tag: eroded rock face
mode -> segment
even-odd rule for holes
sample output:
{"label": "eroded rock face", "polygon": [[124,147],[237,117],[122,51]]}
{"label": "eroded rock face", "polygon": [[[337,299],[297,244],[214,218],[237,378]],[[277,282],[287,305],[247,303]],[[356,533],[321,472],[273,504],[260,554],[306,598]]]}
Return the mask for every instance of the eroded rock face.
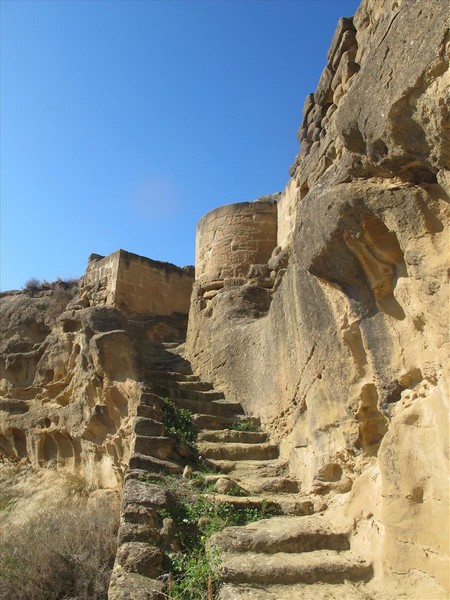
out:
{"label": "eroded rock face", "polygon": [[[299,133],[301,145],[284,192],[253,203],[221,209],[203,219],[198,238],[199,276],[192,296],[187,355],[203,380],[226,392],[226,396],[195,380],[183,405],[197,408],[196,426],[212,430],[230,424],[229,411],[243,408],[270,433],[270,443],[244,448],[238,432],[228,441],[227,458],[275,458],[279,449],[291,473],[272,473],[265,485],[248,477],[248,491],[269,491],[276,486],[308,494],[313,498],[299,514],[334,507],[336,515],[353,523],[351,549],[374,566],[373,597],[388,599],[403,597],[434,600],[448,597],[448,349],[448,224],[450,183],[448,129],[448,8],[446,3],[423,0],[364,0],[353,19],[340,20],[316,92],[306,98]],[[64,307],[52,291],[6,293],[0,299],[0,455],[9,460],[67,468],[83,474],[90,484],[115,488],[121,483],[125,469],[182,473],[182,467],[174,461],[185,455],[164,432],[162,400],[142,384],[155,368],[170,373],[181,360],[166,352],[162,340],[183,341],[186,317],[169,310],[166,317],[145,314],[144,304],[123,303],[121,311],[112,306],[109,271],[100,272],[98,281],[85,280],[81,295]],[[153,580],[162,570],[161,538],[170,537],[171,522],[157,523],[157,510],[168,501],[157,490],[130,478],[124,489],[119,550],[110,590],[110,598],[157,598],[162,587]],[[309,564],[309,556],[288,563],[281,583],[304,584],[319,565]],[[271,582],[280,565],[270,560],[256,576],[262,559],[249,556],[247,566],[255,581]],[[345,580],[361,565],[327,561],[331,581]],[[199,440],[203,453],[213,459],[223,459],[223,436]],[[241,557],[232,558],[227,567],[231,582],[244,585]],[[215,222],[232,226],[233,236],[215,234]],[[167,394],[167,389],[156,379],[151,390]],[[230,583],[222,597],[239,597]],[[136,284],[125,278],[126,288],[136,295]],[[222,493],[230,485],[226,478],[216,484]]]}
{"label": "eroded rock face", "polygon": [[0,299],[0,325],[3,335],[0,350],[0,455],[9,460],[27,459],[35,466],[51,465],[57,468],[66,468],[81,473],[93,486],[116,487],[121,484],[129,459],[132,427],[147,371],[151,366],[153,355],[160,342],[167,338],[182,341],[185,335],[186,315],[131,315],[110,306],[89,306],[89,295],[77,296],[67,305],[54,290],[6,293]]}
{"label": "eroded rock face", "polygon": [[[418,598],[445,597],[448,580],[448,452],[448,371],[448,280],[449,153],[448,130],[448,34],[449,10],[445,3],[430,4],[425,1],[395,1],[363,2],[353,18],[340,21],[318,88],[306,101],[300,130],[301,150],[291,171],[292,178],[279,200],[279,244],[268,264],[255,266],[244,279],[226,279],[214,283],[214,294],[202,280],[194,287],[187,344],[188,356],[200,375],[227,392],[227,399],[240,401],[249,413],[259,417],[280,445],[293,475],[302,481],[302,489],[347,500],[346,512],[359,521],[357,539],[375,561],[376,582],[392,594],[407,592]],[[277,266],[276,257],[283,253],[285,262]]]}

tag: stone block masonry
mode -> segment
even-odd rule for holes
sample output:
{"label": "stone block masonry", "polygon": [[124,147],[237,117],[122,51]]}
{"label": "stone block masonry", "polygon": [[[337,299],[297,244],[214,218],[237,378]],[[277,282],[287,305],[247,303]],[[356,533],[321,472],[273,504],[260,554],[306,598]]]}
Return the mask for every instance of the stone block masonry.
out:
{"label": "stone block masonry", "polygon": [[209,213],[201,219],[197,227],[196,250],[196,279],[205,282],[240,277],[246,278],[252,264],[266,264],[277,244],[277,209],[275,198],[270,197],[253,202],[237,203],[220,207]]}
{"label": "stone block masonry", "polygon": [[91,306],[100,306],[105,305],[114,306],[115,293],[120,254],[120,250],[105,257],[97,254],[90,254],[87,267],[85,274],[80,281],[80,295],[85,295],[88,299]]}
{"label": "stone block masonry", "polygon": [[194,267],[185,267],[181,268],[169,263],[160,262],[122,250],[119,250],[107,256],[91,255],[86,272],[81,284],[83,294],[87,296],[91,305],[104,305],[113,306],[122,310],[129,314],[148,314],[169,315],[175,313],[188,314],[189,308],[190,296],[194,279]]}

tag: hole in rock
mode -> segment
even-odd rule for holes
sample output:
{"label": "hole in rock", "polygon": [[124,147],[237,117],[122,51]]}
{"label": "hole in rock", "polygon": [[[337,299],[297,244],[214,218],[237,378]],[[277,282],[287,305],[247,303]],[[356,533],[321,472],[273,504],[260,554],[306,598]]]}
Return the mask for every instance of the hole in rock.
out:
{"label": "hole in rock", "polygon": [[337,463],[329,463],[322,467],[319,471],[317,476],[321,481],[334,482],[338,481],[341,479],[343,472],[341,466]]}
{"label": "hole in rock", "polygon": [[11,457],[13,456],[13,452],[9,443],[7,439],[4,435],[0,435],[0,456],[3,457]]}
{"label": "hole in rock", "polygon": [[413,489],[410,497],[414,502],[419,503],[423,503],[423,499],[424,491],[422,487],[420,486],[415,486]]}
{"label": "hole in rock", "polygon": [[68,320],[64,322],[63,327],[63,331],[66,333],[70,333],[78,331],[81,329],[81,322],[76,320]]}
{"label": "hole in rock", "polygon": [[17,429],[13,429],[12,432],[15,447],[17,455],[21,458],[27,457],[28,453],[27,454],[26,434],[21,430]]}
{"label": "hole in rock", "polygon": [[357,440],[355,446],[362,449],[370,456],[376,456],[382,439],[387,431],[388,425],[388,421],[378,407],[378,393],[375,384],[366,384],[361,391],[360,402],[357,410],[355,414],[355,419],[360,422],[359,429],[359,435]]}
{"label": "hole in rock", "polygon": [[41,443],[42,445],[42,451],[41,458],[43,462],[56,461],[58,456],[58,448],[52,436],[50,435],[45,435]]}

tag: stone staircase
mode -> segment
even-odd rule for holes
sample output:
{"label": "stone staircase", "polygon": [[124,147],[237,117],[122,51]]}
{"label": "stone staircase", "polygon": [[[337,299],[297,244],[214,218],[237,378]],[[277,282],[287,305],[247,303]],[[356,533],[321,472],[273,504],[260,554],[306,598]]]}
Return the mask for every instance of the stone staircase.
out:
{"label": "stone staircase", "polygon": [[[325,513],[313,514],[324,507],[322,501],[303,495],[300,491],[298,482],[287,475],[285,466],[278,460],[278,446],[270,442],[265,432],[261,431],[258,419],[245,415],[240,404],[227,401],[222,393],[192,374],[189,363],[183,359],[176,344],[163,344],[157,353],[153,348],[146,376],[149,391],[142,394],[134,425],[135,441],[129,467],[128,484],[135,475],[143,472],[181,474],[191,451],[167,436],[164,424],[163,398],[168,398],[176,405],[190,410],[198,432],[197,447],[203,463],[216,473],[203,475],[206,482],[214,486],[214,492],[207,494],[217,503],[225,503],[240,507],[264,507],[280,515],[239,527],[230,527],[210,537],[210,550],[220,557],[222,585],[218,598],[222,600],[250,599],[255,600],[330,600],[335,599],[370,600],[370,596],[364,592],[364,584],[372,575],[372,566],[351,553],[349,539],[353,524],[336,522]],[[150,576],[157,577],[158,567]]]}
{"label": "stone staircase", "polygon": [[212,537],[209,544],[218,551],[221,559],[223,585],[219,598],[225,600],[252,598],[260,600],[303,599],[343,599],[352,598],[361,600],[371,598],[361,587],[361,583],[369,579],[372,573],[371,566],[351,553],[348,528],[338,527],[325,516],[285,516],[259,521],[243,527],[230,527]]}

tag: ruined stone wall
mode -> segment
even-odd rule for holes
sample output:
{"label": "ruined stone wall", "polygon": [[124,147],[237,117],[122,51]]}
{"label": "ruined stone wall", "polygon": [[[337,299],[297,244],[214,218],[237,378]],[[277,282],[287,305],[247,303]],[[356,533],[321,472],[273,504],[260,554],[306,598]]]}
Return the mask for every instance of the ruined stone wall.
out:
{"label": "ruined stone wall", "polygon": [[[186,351],[197,372],[261,419],[281,448],[292,474],[301,480],[302,490],[322,494],[328,502],[341,504],[358,525],[355,540],[374,562],[377,594],[435,600],[448,596],[448,460],[449,428],[448,405],[448,252],[449,196],[448,75],[449,9],[447,3],[406,0],[363,1],[354,18],[340,20],[317,90],[306,100],[300,132],[301,148],[291,172],[292,178],[279,201],[278,242],[286,251],[277,286],[265,289],[251,278],[222,288],[205,302],[201,281],[194,286]],[[274,255],[266,267],[271,271]]]}
{"label": "ruined stone wall", "polygon": [[190,299],[194,277],[193,269],[189,267],[180,268],[172,264],[156,261],[123,250],[119,250],[106,257],[102,257],[92,254],[82,284],[82,295],[87,297],[92,305],[113,306],[125,311],[129,314],[146,314],[169,315],[173,313],[188,314]]}
{"label": "ruined stone wall", "polygon": [[84,293],[89,295],[89,303],[93,306],[114,306],[120,258],[120,251],[117,251],[105,257],[97,254],[90,254],[86,271],[81,281],[81,287]]}
{"label": "ruined stone wall", "polygon": [[263,264],[267,262],[276,245],[277,227],[277,208],[274,200],[262,199],[258,201],[233,204],[217,208],[203,217],[198,224],[196,242],[196,278],[204,283],[233,278],[247,278],[251,264]]}
{"label": "ruined stone wall", "polygon": [[291,245],[296,221],[296,207],[299,200],[299,192],[296,182],[292,180],[288,184],[285,189],[281,194],[277,202],[277,245],[283,248],[285,248]]}

